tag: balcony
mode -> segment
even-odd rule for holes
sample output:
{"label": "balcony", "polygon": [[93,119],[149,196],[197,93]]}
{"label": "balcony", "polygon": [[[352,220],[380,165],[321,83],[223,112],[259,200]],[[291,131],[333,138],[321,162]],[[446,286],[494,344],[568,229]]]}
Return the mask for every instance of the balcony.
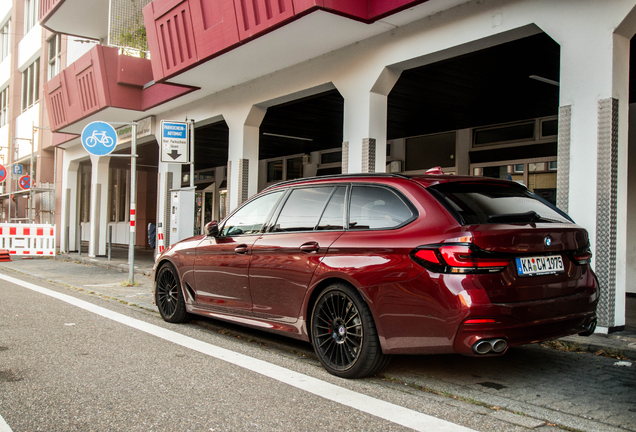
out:
{"label": "balcony", "polygon": [[46,101],[51,128],[55,132],[79,134],[85,125],[93,121],[128,122],[143,116],[155,114],[161,104],[161,110],[168,109],[171,101],[197,90],[193,87],[171,84],[154,84],[149,60],[122,55],[118,55],[118,49],[98,45],[49,81],[44,84],[44,97]]}
{"label": "balcony", "polygon": [[109,0],[40,0],[40,9],[39,14],[40,24],[44,27],[53,32],[66,34],[99,40],[104,40],[108,37],[109,5]]}
{"label": "balcony", "polygon": [[449,0],[442,2],[430,2],[424,0],[231,0],[155,0],[144,7],[143,12],[155,81],[168,81],[197,86],[212,91],[217,91],[338,49],[465,2],[467,0]]}

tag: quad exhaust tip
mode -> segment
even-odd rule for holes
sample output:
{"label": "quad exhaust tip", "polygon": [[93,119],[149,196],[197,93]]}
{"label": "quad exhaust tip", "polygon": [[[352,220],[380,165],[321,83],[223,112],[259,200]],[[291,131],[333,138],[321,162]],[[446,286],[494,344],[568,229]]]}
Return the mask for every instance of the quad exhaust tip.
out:
{"label": "quad exhaust tip", "polygon": [[478,355],[494,354],[498,354],[502,353],[506,350],[507,346],[507,341],[503,339],[498,338],[496,339],[483,339],[478,341],[474,344],[472,348],[474,353]]}

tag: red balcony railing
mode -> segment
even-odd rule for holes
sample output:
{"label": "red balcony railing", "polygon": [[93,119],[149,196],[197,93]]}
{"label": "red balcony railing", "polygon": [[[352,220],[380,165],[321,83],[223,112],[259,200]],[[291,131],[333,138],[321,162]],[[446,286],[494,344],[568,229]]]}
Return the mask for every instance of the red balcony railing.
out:
{"label": "red balcony railing", "polygon": [[42,22],[46,21],[51,14],[65,1],[63,0],[40,0],[39,9],[39,21]]}
{"label": "red balcony railing", "polygon": [[191,87],[169,84],[155,84],[144,89],[144,85],[152,81],[152,68],[149,60],[121,55],[118,55],[118,49],[98,45],[44,84],[44,96],[46,100],[51,128],[55,131],[59,131],[106,108],[116,108],[140,111],[144,111],[195,90]]}
{"label": "red balcony railing", "polygon": [[370,23],[380,18],[426,0],[171,0],[154,0],[143,9],[149,48],[151,53],[153,73],[155,80],[160,81],[174,76],[200,63],[225,52],[290,22],[312,11],[319,9],[345,16],[360,21]]}

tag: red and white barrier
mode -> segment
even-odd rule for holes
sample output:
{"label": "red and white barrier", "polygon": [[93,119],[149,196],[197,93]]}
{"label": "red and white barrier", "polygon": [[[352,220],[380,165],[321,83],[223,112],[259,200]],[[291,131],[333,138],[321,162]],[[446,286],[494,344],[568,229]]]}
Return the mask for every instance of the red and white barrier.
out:
{"label": "red and white barrier", "polygon": [[56,230],[55,225],[35,224],[16,224],[2,223],[0,226],[0,249],[7,249],[11,255],[51,256],[55,256],[55,248]]}

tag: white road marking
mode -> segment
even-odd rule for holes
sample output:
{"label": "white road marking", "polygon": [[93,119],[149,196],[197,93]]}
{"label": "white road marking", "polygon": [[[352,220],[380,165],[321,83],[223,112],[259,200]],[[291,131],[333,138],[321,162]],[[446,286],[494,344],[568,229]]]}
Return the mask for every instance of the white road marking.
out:
{"label": "white road marking", "polygon": [[13,432],[11,428],[9,426],[5,421],[1,415],[0,416],[0,432]]}
{"label": "white road marking", "polygon": [[[5,275],[0,275],[0,279],[45,295],[52,297],[93,313],[190,349],[244,368],[270,378],[327,399],[394,423],[423,432],[475,432],[468,428],[353,391],[285,368],[195,339],[170,330],[123,315],[74,297]],[[0,432],[11,432],[2,429],[2,422],[0,422]]]}

